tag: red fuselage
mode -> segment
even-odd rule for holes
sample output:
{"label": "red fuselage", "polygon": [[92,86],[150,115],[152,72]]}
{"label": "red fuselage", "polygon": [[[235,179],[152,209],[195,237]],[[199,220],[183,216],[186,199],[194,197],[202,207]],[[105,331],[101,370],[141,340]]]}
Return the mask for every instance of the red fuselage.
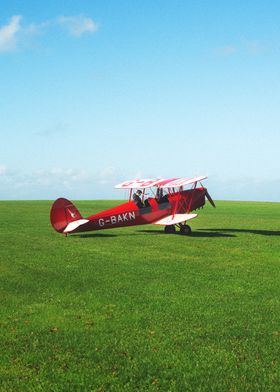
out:
{"label": "red fuselage", "polygon": [[147,198],[150,206],[141,208],[137,207],[133,201],[128,202],[121,205],[90,216],[87,218],[88,222],[71,231],[72,233],[79,232],[99,230],[109,229],[119,227],[149,224],[156,222],[161,219],[171,215],[175,213],[180,214],[188,213],[199,208],[204,206],[205,202],[205,189],[204,187],[171,193],[167,195],[159,202],[154,198]]}

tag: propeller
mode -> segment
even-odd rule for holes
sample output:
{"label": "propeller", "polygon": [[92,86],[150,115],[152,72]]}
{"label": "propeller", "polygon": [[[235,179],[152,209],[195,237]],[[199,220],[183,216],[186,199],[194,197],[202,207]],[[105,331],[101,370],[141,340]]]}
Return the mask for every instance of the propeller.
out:
{"label": "propeller", "polygon": [[213,207],[216,208],[215,204],[210,195],[208,192],[208,191],[205,187],[205,195],[208,200]]}

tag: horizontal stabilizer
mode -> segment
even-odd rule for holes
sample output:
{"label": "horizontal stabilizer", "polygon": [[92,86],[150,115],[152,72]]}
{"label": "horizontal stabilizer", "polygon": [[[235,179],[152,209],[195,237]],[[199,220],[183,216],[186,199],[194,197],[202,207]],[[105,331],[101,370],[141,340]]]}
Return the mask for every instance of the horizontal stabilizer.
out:
{"label": "horizontal stabilizer", "polygon": [[64,230],[64,231],[62,232],[67,233],[71,232],[76,229],[80,226],[90,221],[86,219],[80,219],[75,221],[74,221],[68,224]]}
{"label": "horizontal stabilizer", "polygon": [[197,217],[197,214],[176,214],[173,216],[174,215],[170,215],[156,222],[154,222],[154,224],[167,226],[176,224],[181,223],[194,218]]}

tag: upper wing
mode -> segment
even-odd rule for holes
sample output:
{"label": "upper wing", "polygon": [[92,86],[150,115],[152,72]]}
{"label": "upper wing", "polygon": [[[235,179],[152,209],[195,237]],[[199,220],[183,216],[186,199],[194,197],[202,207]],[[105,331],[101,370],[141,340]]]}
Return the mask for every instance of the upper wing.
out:
{"label": "upper wing", "polygon": [[174,188],[192,184],[196,182],[201,181],[207,178],[207,176],[195,176],[197,177],[189,178],[178,178],[167,180],[162,180],[162,182],[157,184],[157,186],[159,186],[162,188]]}
{"label": "upper wing", "polygon": [[119,184],[115,186],[115,188],[122,189],[147,188],[155,186],[161,180],[157,179],[139,179],[135,180],[129,180]]}
{"label": "upper wing", "polygon": [[207,178],[207,176],[196,176],[198,177],[188,178],[183,178],[161,179],[142,179],[132,180],[126,181],[115,186],[115,188],[122,189],[131,189],[138,188],[136,189],[145,188],[155,187],[168,188],[174,188],[192,184],[196,182],[201,181]]}

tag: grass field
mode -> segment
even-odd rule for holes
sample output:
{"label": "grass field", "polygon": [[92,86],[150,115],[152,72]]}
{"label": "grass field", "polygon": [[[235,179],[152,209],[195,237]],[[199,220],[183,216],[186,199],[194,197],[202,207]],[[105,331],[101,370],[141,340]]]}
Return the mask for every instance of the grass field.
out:
{"label": "grass field", "polygon": [[[154,226],[142,226],[64,237],[53,231],[49,221],[50,202],[44,201],[0,202],[1,225],[0,230],[0,290],[1,300],[0,329],[1,333],[0,391],[230,391],[280,391],[280,203],[217,202],[217,210],[207,206],[192,223],[193,236],[163,235],[162,228]],[[84,216],[118,204],[116,201],[81,201],[75,203]]]}

